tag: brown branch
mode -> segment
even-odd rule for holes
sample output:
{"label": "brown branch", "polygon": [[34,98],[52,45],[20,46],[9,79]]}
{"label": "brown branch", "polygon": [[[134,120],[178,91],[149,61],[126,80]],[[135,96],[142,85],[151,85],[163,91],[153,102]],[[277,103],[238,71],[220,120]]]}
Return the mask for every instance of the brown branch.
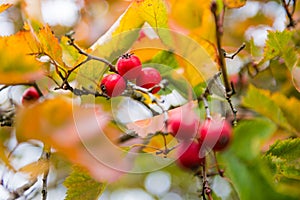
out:
{"label": "brown branch", "polygon": [[222,26],[223,26],[220,22],[220,17],[221,16],[217,15],[217,5],[215,1],[214,1],[211,6],[211,11],[214,17],[215,24],[216,38],[218,54],[218,59],[222,73],[224,85],[225,86],[226,94],[229,97],[233,95],[232,93],[232,89],[230,83],[228,79],[227,71],[225,59],[223,51],[221,47],[221,37],[223,33]]}
{"label": "brown branch", "polygon": [[289,22],[287,26],[287,28],[292,28],[290,27],[294,28],[296,24],[296,22],[293,18],[293,16],[295,9],[296,4],[296,0],[293,1],[293,8],[291,12],[290,12],[289,8],[290,0],[287,4],[285,0],[282,0],[282,3],[285,10],[287,16],[289,20]]}
{"label": "brown branch", "polygon": [[69,42],[68,40],[69,45],[73,46],[78,52],[78,53],[83,55],[87,57],[87,60],[96,60],[101,62],[109,66],[109,68],[111,72],[118,73],[114,65],[107,60],[106,59],[91,55],[85,52],[78,46],[74,43],[74,38],[72,38],[72,34],[67,34],[66,36],[69,38]]}
{"label": "brown branch", "polygon": [[42,183],[42,200],[46,200],[47,198],[47,183],[49,172],[49,165],[51,153],[51,147],[45,144],[43,149],[42,158],[40,159],[45,159],[47,161],[48,165],[48,167],[43,174]]}

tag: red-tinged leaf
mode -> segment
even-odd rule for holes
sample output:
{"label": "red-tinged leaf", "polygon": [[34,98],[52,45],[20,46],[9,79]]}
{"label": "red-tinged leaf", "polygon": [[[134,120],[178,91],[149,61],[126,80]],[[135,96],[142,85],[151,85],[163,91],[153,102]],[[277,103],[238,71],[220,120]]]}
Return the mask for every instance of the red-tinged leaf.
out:
{"label": "red-tinged leaf", "polygon": [[34,37],[30,31],[22,31],[7,37],[0,37],[0,52],[1,50],[0,58],[1,62],[0,69],[0,84],[11,84],[26,83],[34,81],[40,79],[44,73],[41,63],[37,61],[34,55],[31,55],[32,51],[36,46],[36,41]]}
{"label": "red-tinged leaf", "polygon": [[12,6],[14,4],[5,3],[3,4],[1,4],[0,7],[0,13],[6,10]]}
{"label": "red-tinged leaf", "polygon": [[132,162],[129,158],[130,155],[126,156],[123,150],[116,145],[115,141],[123,134],[117,126],[112,123],[110,114],[104,111],[101,107],[97,106],[93,107],[89,106],[83,108],[72,104],[71,100],[60,97],[52,99],[48,99],[42,102],[34,104],[32,106],[19,110],[16,119],[16,133],[19,141],[34,139],[39,140],[51,146],[66,157],[73,163],[85,167],[96,180],[112,182],[119,178],[123,173],[131,168]]}

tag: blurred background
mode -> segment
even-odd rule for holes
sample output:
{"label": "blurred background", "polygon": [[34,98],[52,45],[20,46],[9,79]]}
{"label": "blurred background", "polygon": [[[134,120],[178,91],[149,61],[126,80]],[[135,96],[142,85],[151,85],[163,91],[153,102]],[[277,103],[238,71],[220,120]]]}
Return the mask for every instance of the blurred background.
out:
{"label": "blurred background", "polygon": [[[58,38],[71,30],[75,31],[74,39],[83,47],[89,47],[104,33],[108,30],[111,26],[126,9],[131,1],[119,0],[35,0],[20,1],[16,0],[6,1],[2,0],[0,3],[13,3],[14,6],[0,14],[0,36],[8,36],[22,29],[25,23],[24,19],[27,18],[49,24],[52,28]],[[155,199],[168,200],[197,199],[199,184],[194,176],[177,169],[176,166],[170,166],[165,169],[147,174],[129,174],[123,177],[122,180],[109,186],[100,199],[103,200],[150,200]],[[258,46],[263,47],[264,45],[268,30],[281,30],[285,29],[286,19],[286,15],[284,10],[279,1],[254,1],[248,0],[245,6],[239,9],[233,9],[226,12],[224,28],[224,46],[226,50],[233,51],[244,42],[252,40]],[[22,166],[33,161],[38,159],[41,153],[41,149],[33,146],[24,144],[18,147],[15,152],[16,158],[15,162],[16,166]],[[49,199],[62,199],[65,195],[66,189],[61,184],[61,182],[56,183],[52,182],[60,177],[64,177],[63,170],[69,163],[57,163],[56,167],[62,169],[50,174]],[[2,167],[0,171],[0,175],[3,176],[4,184],[11,188],[15,188],[23,184],[26,180],[22,175],[9,173]],[[233,60],[227,60],[229,68],[229,74],[236,74],[244,64],[245,60],[242,53]],[[215,180],[219,182],[215,187],[212,183],[212,189],[225,197],[231,193],[231,185],[227,182],[220,184],[221,180]],[[2,90],[0,96],[0,103],[3,104],[7,95],[8,90]],[[0,186],[0,200],[6,199],[6,191]],[[15,87],[13,93],[17,100],[22,88]],[[142,167],[147,158],[139,158],[140,167]],[[183,180],[191,180],[194,179],[197,184],[192,185]],[[11,141],[11,147],[17,141]],[[32,199],[40,199],[39,195]],[[33,191],[29,196],[35,196]],[[157,162],[161,162],[158,158]],[[186,196],[188,192],[190,196]]]}

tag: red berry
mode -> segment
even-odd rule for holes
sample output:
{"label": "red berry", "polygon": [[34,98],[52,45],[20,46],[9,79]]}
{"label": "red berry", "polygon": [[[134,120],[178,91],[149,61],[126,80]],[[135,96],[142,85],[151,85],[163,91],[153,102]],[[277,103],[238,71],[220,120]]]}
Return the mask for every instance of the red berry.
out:
{"label": "red berry", "polygon": [[183,112],[177,112],[169,116],[168,125],[169,131],[173,136],[180,140],[190,140],[190,139],[194,138],[197,133],[198,128],[200,124],[200,122],[198,118],[193,111],[188,111],[183,110]]}
{"label": "red berry", "polygon": [[[141,74],[137,77],[136,82],[137,85],[147,89],[151,88],[156,85],[159,84],[162,79],[159,71],[155,69],[150,67],[143,68]],[[160,89],[158,86],[156,89],[155,87],[152,91],[153,94],[157,93]]]}
{"label": "red berry", "polygon": [[106,75],[102,80],[100,85],[101,89],[104,93],[110,97],[114,97],[118,96],[122,94],[126,88],[126,83],[124,79],[118,74],[108,74],[110,75]]}
{"label": "red berry", "polygon": [[212,149],[216,151],[221,151],[225,149],[227,147],[231,140],[232,134],[232,129],[230,124],[228,121],[219,119],[216,120],[212,119],[207,119],[202,125],[199,131],[199,141],[203,142],[203,146],[204,144],[207,149]]}
{"label": "red berry", "polygon": [[119,58],[116,65],[118,73],[125,78],[130,80],[135,79],[140,75],[142,68],[142,64],[140,60],[137,56],[129,54],[125,54]]}
{"label": "red berry", "polygon": [[25,106],[29,105],[39,99],[40,96],[38,92],[34,87],[29,87],[31,88],[26,89],[23,94],[22,97],[22,104]]}
{"label": "red berry", "polygon": [[189,143],[184,142],[180,144],[177,151],[178,155],[177,163],[180,167],[188,169],[195,170],[200,166],[202,165],[204,161],[204,157],[200,156],[203,155],[200,153],[201,145],[202,144],[197,141],[193,141],[191,144]]}

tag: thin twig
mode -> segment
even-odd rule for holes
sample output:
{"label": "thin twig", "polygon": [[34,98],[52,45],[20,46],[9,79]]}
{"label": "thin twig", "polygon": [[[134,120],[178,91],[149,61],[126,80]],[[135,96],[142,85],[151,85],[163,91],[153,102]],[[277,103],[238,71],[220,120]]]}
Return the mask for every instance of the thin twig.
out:
{"label": "thin twig", "polygon": [[236,53],[235,51],[232,55],[228,55],[224,50],[223,53],[224,51],[224,56],[225,58],[234,59],[235,56],[243,50],[246,46],[246,45],[244,42],[236,51]]}
{"label": "thin twig", "polygon": [[42,158],[40,159],[45,159],[47,161],[48,165],[48,166],[44,173],[43,172],[42,185],[42,200],[46,200],[47,198],[47,183],[49,172],[49,165],[51,153],[51,147],[45,144],[43,149]]}
{"label": "thin twig", "polygon": [[33,179],[35,180],[31,180],[25,184],[13,191],[9,192],[10,194],[8,200],[14,200],[24,195],[25,192],[29,189],[35,184],[37,183],[37,179]]}
{"label": "thin twig", "polygon": [[213,151],[213,154],[216,166],[218,173],[221,177],[224,177],[224,170],[220,169],[220,167],[217,160],[216,153],[217,152]]}
{"label": "thin twig", "polygon": [[293,7],[292,12],[290,12],[289,7],[290,2],[287,4],[285,0],[282,0],[282,3],[285,10],[287,16],[289,20],[289,22],[287,26],[287,28],[292,28],[290,27],[294,28],[296,24],[296,22],[293,18],[293,14],[295,9],[296,1],[297,0],[293,1],[294,6],[293,4]]}
{"label": "thin twig", "polygon": [[69,39],[69,45],[73,46],[78,52],[78,53],[86,56],[87,58],[87,60],[96,60],[101,62],[109,66],[111,72],[118,73],[118,72],[113,64],[111,63],[107,60],[106,59],[91,55],[85,52],[79,47],[74,43],[74,39],[72,38],[72,34],[68,34],[67,36]]}
{"label": "thin twig", "polygon": [[34,88],[35,88],[38,93],[40,97],[43,97],[43,94],[38,86],[36,82],[35,82],[32,84]]}
{"label": "thin twig", "polygon": [[211,193],[211,190],[207,179],[206,164],[206,159],[204,156],[203,160],[202,171],[202,177],[200,177],[202,180],[202,194],[203,200],[206,200],[206,195],[208,198],[208,200],[213,200]]}

